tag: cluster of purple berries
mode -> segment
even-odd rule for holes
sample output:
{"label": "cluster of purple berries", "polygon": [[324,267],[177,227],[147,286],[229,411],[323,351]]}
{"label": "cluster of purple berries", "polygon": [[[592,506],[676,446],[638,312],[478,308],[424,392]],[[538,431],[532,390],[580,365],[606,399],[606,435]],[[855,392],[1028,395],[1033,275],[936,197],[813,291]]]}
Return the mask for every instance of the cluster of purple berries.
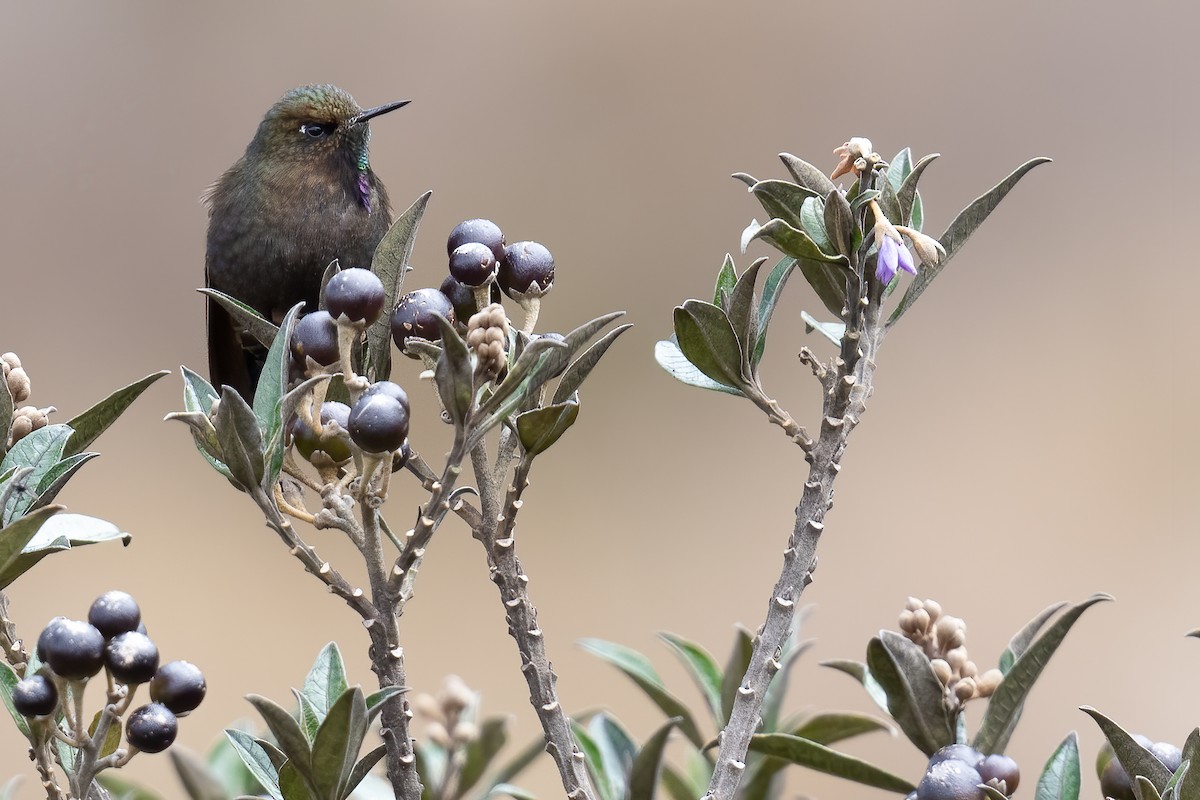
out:
{"label": "cluster of purple berries", "polygon": [[1018,787],[1021,773],[1016,762],[1010,757],[1000,754],[986,755],[967,745],[953,744],[940,749],[929,760],[926,771],[915,792],[909,795],[908,800],[987,800],[981,785],[987,784],[993,786],[1008,796],[1012,795]]}
{"label": "cluster of purple berries", "polygon": [[424,288],[409,292],[401,298],[391,317],[391,329],[396,346],[404,353],[406,340],[411,337],[432,341],[440,339],[441,333],[434,318],[435,312],[453,323],[457,321],[464,323],[489,302],[500,302],[502,292],[524,306],[548,293],[553,286],[555,265],[550,251],[538,242],[524,241],[505,246],[505,235],[494,222],[484,219],[470,219],[455,226],[448,238],[449,273],[438,289]]}
{"label": "cluster of purple berries", "polygon": [[[442,334],[434,315],[439,315],[452,324],[468,319],[486,302],[499,302],[501,290],[525,306],[540,299],[553,285],[555,261],[544,245],[529,241],[506,245],[504,234],[496,224],[483,218],[464,221],[453,229],[447,243],[450,273],[438,289],[418,289],[401,297],[389,320],[395,345],[404,353],[406,339],[440,340]],[[300,414],[292,424],[291,432],[297,451],[308,461],[320,450],[334,466],[346,463],[352,456],[351,442],[366,454],[393,453],[393,471],[402,467],[408,460],[409,402],[404,388],[386,380],[371,385],[351,407],[333,400],[322,403],[318,420],[307,420]],[[349,267],[332,277],[325,290],[325,309],[305,315],[296,323],[291,342],[292,365],[296,374],[310,374],[309,358],[319,368],[340,364],[339,323],[363,330],[383,315],[387,295],[379,278],[369,270]]]}
{"label": "cluster of purple berries", "polygon": [[86,622],[57,616],[48,623],[37,639],[36,653],[43,666],[38,672],[18,682],[11,698],[17,711],[28,718],[47,718],[58,713],[63,682],[85,682],[105,669],[115,684],[124,684],[127,692],[147,682],[152,702],[135,709],[125,723],[125,738],[132,747],[151,753],[161,752],[172,744],[177,734],[177,719],[198,707],[206,695],[206,682],[198,668],[186,661],[175,661],[160,665],[158,649],[146,632],[136,600],[124,591],[109,591],[97,598],[90,607]]}

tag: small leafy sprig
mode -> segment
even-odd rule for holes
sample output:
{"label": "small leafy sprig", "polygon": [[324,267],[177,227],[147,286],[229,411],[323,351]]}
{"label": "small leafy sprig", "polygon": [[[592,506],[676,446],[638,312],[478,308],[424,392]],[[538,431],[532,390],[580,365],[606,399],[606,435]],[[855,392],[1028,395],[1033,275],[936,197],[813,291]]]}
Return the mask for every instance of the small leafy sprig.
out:
{"label": "small leafy sprig", "polygon": [[[592,797],[567,715],[559,702],[543,635],[515,547],[515,523],[534,459],[554,445],[578,418],[580,386],[626,325],[593,338],[621,314],[604,315],[564,335],[534,333],[541,302],[553,287],[555,262],[546,247],[531,241],[506,245],[498,227],[485,220],[468,220],[451,232],[447,249],[451,274],[440,288],[404,293],[402,286],[417,229],[430,195],[426,193],[398,218],[376,250],[370,271],[329,266],[321,294],[322,309],[300,319],[298,306],[277,327],[234,298],[204,289],[269,351],[251,404],[227,386],[220,391],[185,367],[185,410],[169,417],[187,423],[200,452],[217,471],[252,498],[294,557],[361,617],[371,639],[370,655],[381,689],[405,686],[404,654],[399,641],[398,618],[413,596],[416,578],[434,533],[452,512],[464,520],[487,551],[490,576],[499,589],[509,630],[519,647],[522,671],[568,797]],[[409,399],[407,391],[388,381],[392,341],[404,354],[423,360],[435,386],[441,418],[454,427],[452,447],[440,472],[432,469],[409,442]],[[404,697],[385,699],[381,712],[390,780],[397,796],[416,799],[421,792]],[[321,557],[299,534],[292,520],[343,532],[362,554],[369,589],[363,589]],[[429,493],[411,530],[397,536],[381,514],[393,472],[405,467]],[[515,300],[525,315],[520,329],[510,324],[496,287]],[[477,487],[459,485],[469,460]],[[320,497],[320,510],[306,508],[305,489]]]}
{"label": "small leafy sprig", "polygon": [[[172,746],[178,730],[178,720],[198,707],[206,693],[205,678],[195,666],[183,660],[160,665],[158,648],[146,633],[138,604],[126,592],[109,591],[93,602],[85,621],[56,617],[40,633],[35,651],[26,654],[21,672],[0,662],[0,693],[20,732],[30,741],[30,754],[49,800],[94,797],[97,778],[106,770],[123,767],[139,752],[158,753]],[[104,706],[89,719],[85,712],[85,689],[103,671],[106,685]],[[133,709],[133,701],[141,685],[148,685],[150,702]],[[68,789],[60,787],[55,766],[67,777]]]}
{"label": "small leafy sprig", "polygon": [[[809,468],[779,577],[726,726],[706,800],[732,800],[743,775],[747,753],[800,596],[812,579],[817,549],[850,432],[858,425],[873,391],[877,357],[886,333],[911,307],[971,235],[1024,175],[1048,158],[1031,159],[960,212],[937,240],[921,232],[926,212],[917,187],[921,175],[937,156],[926,156],[914,164],[907,148],[888,164],[865,138],[852,138],[835,151],[841,160],[830,178],[813,165],[787,153],[780,156],[794,181],[760,180],[742,172],[733,176],[745,183],[771,219],[764,225],[753,220],[742,236],[743,251],[754,240],[763,239],[784,254],[764,282],[761,297],[754,291],[764,259],[756,260],[739,276],[729,256],[719,272],[713,303],[690,299],[675,309],[673,338],[657,343],[656,358],[669,373],[684,383],[749,399],[803,451]],[[837,346],[837,355],[823,360],[805,346],[798,357],[821,384],[823,400],[819,431],[814,439],[764,388],[760,371],[767,330],[785,283],[797,268],[837,322],[824,322],[809,314],[803,319]],[[885,302],[900,285],[900,271],[916,275],[890,314],[885,312]],[[849,174],[856,180],[846,191],[832,181]]]}
{"label": "small leafy sprig", "polygon": [[[786,715],[781,710],[791,668],[813,642],[798,640],[798,630],[793,630],[779,657],[780,673],[771,685],[763,707],[762,726],[754,735],[737,795],[740,800],[766,800],[779,794],[781,771],[791,762],[877,787],[896,790],[913,788],[909,783],[855,757],[832,748],[833,744],[877,730],[896,734],[889,723],[867,714],[834,711]],[[643,745],[637,757],[648,764],[643,770],[651,775],[661,772],[661,786],[673,800],[695,800],[710,782],[714,764],[715,735],[703,732],[701,716],[669,689],[646,656],[623,645],[590,638],[581,642],[584,649],[610,663],[632,680],[669,719]],[[753,635],[739,627],[728,661],[722,667],[703,646],[672,633],[659,634],[695,683],[717,732],[726,723],[753,648]],[[654,746],[658,746],[658,759],[662,758],[660,738],[674,728],[679,730],[691,746],[683,766],[666,762],[650,771],[648,762]],[[598,785],[613,784],[614,778],[602,779],[611,769],[611,759],[588,760]],[[621,741],[619,725],[614,720],[590,733],[602,746],[606,738]],[[637,783],[638,792],[625,795],[632,800],[648,800],[655,796],[656,781],[643,779]]]}

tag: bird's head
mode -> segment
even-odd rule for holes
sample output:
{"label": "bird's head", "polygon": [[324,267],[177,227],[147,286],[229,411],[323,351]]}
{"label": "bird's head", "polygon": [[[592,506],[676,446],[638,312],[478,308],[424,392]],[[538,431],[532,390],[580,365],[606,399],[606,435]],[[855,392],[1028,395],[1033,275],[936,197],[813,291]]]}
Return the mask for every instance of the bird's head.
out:
{"label": "bird's head", "polygon": [[364,173],[368,167],[369,120],[406,105],[409,101],[399,101],[364,110],[358,105],[350,94],[333,85],[319,84],[299,87],[288,92],[267,111],[248,150],[260,158],[285,161],[343,160],[348,159],[353,166]]}

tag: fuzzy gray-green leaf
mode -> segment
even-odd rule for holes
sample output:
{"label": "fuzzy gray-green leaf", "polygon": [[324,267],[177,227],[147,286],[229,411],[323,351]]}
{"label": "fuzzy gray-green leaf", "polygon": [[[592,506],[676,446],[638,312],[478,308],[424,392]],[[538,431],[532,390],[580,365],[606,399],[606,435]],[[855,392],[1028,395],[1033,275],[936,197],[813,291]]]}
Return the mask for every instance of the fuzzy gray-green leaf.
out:
{"label": "fuzzy gray-green leaf", "polygon": [[250,492],[261,485],[265,471],[264,459],[265,449],[261,431],[256,418],[251,408],[237,391],[224,385],[214,425],[222,453],[222,460],[234,479],[244,491]]}
{"label": "fuzzy gray-green leaf", "polygon": [[323,720],[332,705],[348,688],[343,657],[336,643],[331,641],[321,649],[305,678],[302,692],[315,708],[319,719]]}
{"label": "fuzzy gray-green leaf", "polygon": [[764,281],[762,295],[757,312],[757,337],[751,365],[757,367],[764,355],[769,325],[782,292],[797,263],[795,259],[785,255],[774,267]]}
{"label": "fuzzy gray-green leaf", "polygon": [[178,777],[184,788],[189,800],[228,800],[229,794],[216,776],[205,762],[190,752],[176,745],[168,751]]}
{"label": "fuzzy gray-green leaf", "polygon": [[1025,699],[1048,662],[1076,621],[1086,610],[1097,603],[1113,599],[1110,595],[1099,593],[1066,610],[1015,662],[991,697],[977,731],[973,746],[985,754],[1003,753],[1020,717]]}
{"label": "fuzzy gray-green leaf", "polygon": [[712,380],[687,359],[680,348],[676,338],[673,334],[670,339],[657,342],[655,348],[655,358],[658,364],[673,377],[683,383],[700,388],[740,396],[744,395],[739,389]]}
{"label": "fuzzy gray-green leaf", "polygon": [[767,259],[763,257],[758,259],[749,266],[738,279],[729,301],[727,316],[738,338],[742,351],[742,367],[745,372],[749,370],[753,353],[758,337],[758,316],[756,312],[754,291],[759,270]]}
{"label": "fuzzy gray-green leaf", "polygon": [[726,254],[725,258],[719,271],[713,295],[713,304],[723,308],[727,308],[727,302],[737,281],[735,266],[731,254]]}
{"label": "fuzzy gray-green leaf", "polygon": [[[108,521],[78,514],[58,513],[43,521],[35,534],[24,546],[18,556],[0,567],[0,590],[7,586],[49,554],[81,546],[110,541],[120,541],[127,546],[133,537]],[[0,543],[4,538],[7,528],[0,531]]]}
{"label": "fuzzy gray-green leaf", "polygon": [[1171,779],[1171,773],[1151,752],[1141,745],[1127,732],[1109,718],[1089,706],[1084,706],[1080,709],[1093,718],[1110,744],[1121,765],[1129,776],[1142,776],[1149,780],[1160,793]]}
{"label": "fuzzy gray-green leaf", "polygon": [[550,402],[559,403],[568,400],[580,387],[616,339],[634,325],[628,323],[617,327],[609,331],[590,346],[565,368]]}
{"label": "fuzzy gray-green leaf", "polygon": [[953,725],[945,706],[943,686],[933,671],[927,656],[916,644],[894,632],[885,630],[869,642],[867,650],[867,668],[887,694],[888,711],[912,743],[928,756],[956,740]]}
{"label": "fuzzy gray-green leaf", "polygon": [[271,452],[265,452],[266,467],[264,471],[263,488],[268,491],[273,487],[281,468],[284,450],[284,440],[282,429],[286,422],[281,411],[282,399],[287,392],[289,374],[290,342],[297,317],[303,304],[297,304],[289,310],[281,323],[279,332],[270,347],[256,386],[253,401],[253,409],[264,444],[264,451],[269,444]]}
{"label": "fuzzy gray-green leaf", "polygon": [[741,343],[726,313],[716,306],[696,300],[689,300],[674,310],[674,325],[676,338],[683,355],[706,376],[720,384],[738,387],[746,385],[747,379],[742,370]]}
{"label": "fuzzy gray-green leaf", "polygon": [[1042,611],[1013,636],[1005,650],[1001,655],[998,666],[1002,674],[1007,674],[1011,669],[1017,658],[1021,656],[1034,641],[1038,633],[1049,620],[1062,609],[1070,604],[1065,601],[1060,601],[1051,605]]}
{"label": "fuzzy gray-green leaf", "polygon": [[252,693],[246,698],[256,709],[263,718],[282,751],[301,774],[310,775],[312,770],[311,747],[300,725],[294,717],[280,706],[267,698]]}
{"label": "fuzzy gray-green leaf", "polygon": [[732,651],[724,666],[720,691],[721,699],[721,716],[718,724],[721,728],[729,718],[732,711],[738,688],[749,666],[753,648],[753,635],[743,627],[739,626],[736,632],[734,644]]}
{"label": "fuzzy gray-green leaf", "polygon": [[775,757],[828,774],[834,775],[861,784],[906,795],[915,790],[915,786],[906,780],[869,763],[809,740],[783,733],[755,734],[749,743],[751,751]]}
{"label": "fuzzy gray-green leaf", "polygon": [[663,762],[664,751],[671,732],[680,721],[679,717],[668,720],[646,739],[633,761],[626,796],[627,800],[654,800],[656,787]]}
{"label": "fuzzy gray-green leaf", "polygon": [[836,188],[831,179],[819,168],[789,153],[779,153],[779,157],[798,184],[815,194],[823,197]]}
{"label": "fuzzy gray-green leaf", "polygon": [[312,743],[312,777],[322,797],[339,800],[345,797],[347,784],[358,758],[358,754],[369,728],[365,698],[360,687],[356,686],[341,693],[330,707]]}
{"label": "fuzzy gray-green leaf", "polygon": [[0,380],[0,432],[4,432],[0,437],[0,459],[7,452],[7,442],[15,408],[13,398],[7,384],[7,380]]}
{"label": "fuzzy gray-green leaf", "polygon": [[886,732],[894,736],[896,732],[890,724],[874,716],[852,712],[821,712],[808,717],[788,732],[793,735],[825,745],[830,745],[846,739],[878,731]]}
{"label": "fuzzy gray-green leaf", "polygon": [[702,748],[705,743],[687,706],[668,692],[661,679],[645,656],[627,647],[598,639],[581,639],[578,644],[585,650],[615,666],[635,683],[669,717],[678,717],[682,720],[679,724],[681,730],[696,747]]}
{"label": "fuzzy gray-green leaf", "polygon": [[[65,458],[83,451],[116,421],[119,417],[149,386],[169,373],[168,369],[151,374],[114,392],[103,400],[71,419],[68,423],[74,433],[68,440],[63,452]],[[4,431],[8,427],[0,427]]]}
{"label": "fuzzy gray-green leaf", "polygon": [[579,412],[579,401],[577,393],[574,397],[563,402],[542,407],[517,415],[514,421],[521,444],[528,456],[533,457],[550,448],[577,420]]}
{"label": "fuzzy gray-green leaf", "polygon": [[250,335],[265,348],[269,348],[277,335],[278,327],[261,316],[255,309],[231,296],[209,287],[196,290],[215,301],[227,311],[240,328]]}
{"label": "fuzzy gray-green leaf", "polygon": [[21,557],[22,552],[46,521],[65,507],[59,505],[47,505],[25,515],[0,529],[0,574],[7,580],[0,584],[0,590],[5,588],[22,573],[12,568]]}
{"label": "fuzzy gray-green leaf", "polygon": [[922,220],[917,217],[918,213],[919,197],[917,190],[918,183],[924,171],[940,155],[935,153],[924,156],[913,166],[911,171],[906,175],[897,191],[897,197],[900,209],[900,217],[901,223],[920,230]]}
{"label": "fuzzy gray-green leaf", "polygon": [[915,302],[977,228],[992,212],[1024,175],[1040,164],[1047,163],[1052,159],[1042,157],[1031,160],[1020,166],[998,184],[975,200],[959,213],[939,239],[946,252],[938,265],[924,265],[889,318],[888,325],[893,325]]}
{"label": "fuzzy gray-green leaf", "polygon": [[849,263],[845,256],[828,254],[803,230],[779,218],[771,220],[751,232],[746,241],[763,238],[784,253],[797,258],[812,260],[845,266]]}
{"label": "fuzzy gray-green leaf", "polygon": [[225,734],[232,747],[252,775],[274,800],[283,800],[278,788],[278,769],[268,754],[251,734],[236,729],[226,729]]}
{"label": "fuzzy gray-green leaf", "polygon": [[434,370],[436,386],[444,409],[457,427],[462,427],[474,404],[473,368],[466,343],[450,323],[439,315],[435,314],[442,336],[442,351]]}
{"label": "fuzzy gray-green leaf", "polygon": [[854,248],[854,232],[856,224],[849,204],[840,190],[834,189],[825,197],[823,211],[823,225],[834,251],[849,258]]}
{"label": "fuzzy gray-green leaf", "polygon": [[1037,783],[1034,800],[1079,800],[1080,784],[1081,775],[1077,735],[1073,730],[1062,742],[1048,760]]}
{"label": "fuzzy gray-green leaf", "polygon": [[507,741],[507,719],[502,717],[491,717],[483,721],[479,726],[479,734],[465,746],[465,756],[459,774],[456,790],[448,800],[456,800],[466,795],[468,791],[478,783],[496,756],[503,748]]}
{"label": "fuzzy gray-green leaf", "polygon": [[417,231],[432,192],[426,191],[394,221],[377,246],[372,258],[371,270],[380,278],[385,290],[385,313],[367,330],[367,350],[369,359],[365,369],[367,377],[372,381],[385,380],[390,373],[390,349],[391,345],[390,312],[396,305],[401,295],[404,277],[413,248]]}
{"label": "fuzzy gray-green leaf", "polygon": [[757,183],[749,190],[759,201],[770,218],[780,220],[796,228],[802,227],[800,214],[802,205],[805,200],[817,196],[814,192],[796,184],[778,180],[766,180]]}
{"label": "fuzzy gray-green leaf", "polygon": [[73,433],[67,424],[54,424],[35,430],[16,443],[7,453],[0,465],[0,474],[14,468],[28,467],[32,470],[18,479],[15,475],[9,485],[16,489],[10,492],[4,503],[0,525],[8,525],[28,511],[38,498],[36,489],[43,479],[60,462],[66,442]]}
{"label": "fuzzy gray-green leaf", "polygon": [[680,660],[699,689],[706,702],[718,728],[723,726],[727,717],[723,716],[722,701],[722,671],[710,653],[696,643],[671,633],[663,632],[658,635],[673,651]]}

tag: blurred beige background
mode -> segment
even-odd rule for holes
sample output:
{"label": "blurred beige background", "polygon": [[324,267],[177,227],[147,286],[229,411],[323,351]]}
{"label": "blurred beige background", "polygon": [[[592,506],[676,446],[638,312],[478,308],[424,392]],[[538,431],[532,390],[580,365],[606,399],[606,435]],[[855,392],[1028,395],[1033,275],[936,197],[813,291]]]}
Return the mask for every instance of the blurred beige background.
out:
{"label": "blurred beige background", "polygon": [[[203,367],[203,189],[242,152],[263,112],[285,89],[314,80],[339,83],[366,105],[412,97],[412,106],[374,124],[372,160],[400,210],[427,187],[435,191],[415,252],[411,288],[441,281],[445,234],[461,218],[489,215],[514,239],[543,240],[558,258],[557,287],[542,316],[546,329],[563,329],[615,308],[636,324],[589,381],[579,424],[536,468],[519,529],[522,554],[568,708],[611,707],[641,737],[659,718],[631,684],[572,644],[585,635],[617,640],[649,653],[678,695],[697,697],[655,632],[675,630],[725,658],[736,622],[757,626],[777,571],[805,467],[799,453],[747,403],[677,385],[652,362],[653,342],[669,333],[671,306],[710,292],[716,268],[760,207],[728,175],[786,176],[774,155],[786,149],[832,170],[831,150],[851,135],[868,135],[887,158],[903,147],[944,154],[923,179],[929,231],[937,235],[960,208],[1031,155],[1052,155],[1057,163],[1031,173],[979,232],[886,345],[873,403],[847,455],[810,600],[815,651],[799,668],[788,705],[872,710],[862,690],[816,661],[862,655],[868,636],[894,622],[906,594],[929,595],[969,622],[972,655],[990,666],[1013,632],[1044,605],[1106,589],[1120,601],[1088,612],[1044,676],[1010,749],[1025,768],[1024,798],[1056,742],[1077,728],[1089,762],[1100,736],[1077,706],[1091,703],[1132,729],[1179,744],[1200,720],[1200,643],[1182,635],[1199,624],[1196,381],[1192,199],[1196,123],[1193,7],[1178,3],[589,3],[294,4],[4,3],[0,31],[4,121],[0,128],[1,349],[18,351],[34,379],[34,403],[58,405],[63,421],[112,389],[158,368]],[[184,427],[159,421],[182,404],[178,373],[151,389],[97,446],[102,453],[61,497],[74,510],[111,519],[136,536],[130,548],[94,548],[52,558],[11,588],[12,612],[30,638],[53,614],[83,615],[93,596],[116,586],[134,592],[165,658],[194,660],[209,676],[210,700],[181,727],[184,745],[203,750],[258,692],[283,701],[325,641],[341,642],[354,678],[370,681],[362,626],[289,557],[252,508],[201,462]],[[413,688],[434,691],[450,671],[482,691],[487,712],[512,712],[517,742],[538,732],[482,553],[459,524],[447,524],[435,541],[402,628]],[[799,278],[791,283],[768,353],[767,386],[801,421],[815,423],[818,388],[793,356],[805,340],[798,311],[817,305]],[[923,760],[907,742],[879,737],[849,747],[916,780]],[[415,445],[434,461],[447,445],[426,387],[414,386]],[[826,798],[884,795],[795,770],[789,792]],[[139,756],[125,773],[181,797],[165,757]],[[12,726],[0,721],[0,776],[32,772]],[[392,503],[394,524],[406,527],[420,497],[410,484]],[[349,568],[351,553],[324,533],[310,537],[324,555]],[[548,759],[527,782],[547,798],[557,795]],[[417,370],[406,361],[395,374],[412,387]],[[1094,775],[1085,768],[1085,797],[1099,797]]]}

